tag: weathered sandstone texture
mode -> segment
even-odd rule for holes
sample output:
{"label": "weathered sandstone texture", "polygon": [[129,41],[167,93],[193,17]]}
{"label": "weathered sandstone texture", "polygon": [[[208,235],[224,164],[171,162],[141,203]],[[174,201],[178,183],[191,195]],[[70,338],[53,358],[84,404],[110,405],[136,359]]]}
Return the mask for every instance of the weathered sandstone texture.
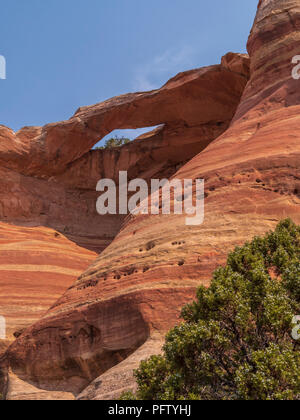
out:
{"label": "weathered sandstone texture", "polygon": [[[206,212],[204,225],[198,226],[185,226],[185,215],[128,217],[124,222],[120,232],[111,244],[55,304],[43,319],[28,329],[6,352],[5,363],[20,377],[46,389],[70,391],[77,393],[96,379],[78,398],[104,399],[130,386],[130,372],[140,359],[152,352],[150,343],[178,321],[180,307],[194,296],[195,287],[200,283],[208,285],[213,269],[224,262],[228,251],[257,234],[261,234],[274,227],[279,220],[289,216],[300,224],[300,82],[292,78],[292,57],[300,54],[300,0],[260,0],[255,22],[249,38],[248,49],[251,60],[250,78],[234,117],[227,130],[172,175],[177,178],[204,178],[206,185]],[[213,106],[218,114],[222,107],[211,103],[212,98],[220,93],[213,69],[197,70],[205,80],[205,89],[193,90],[199,104],[197,113],[206,116],[206,123],[221,120],[213,115]],[[109,125],[102,111],[109,103],[79,110],[74,118],[83,121],[88,114],[92,116],[88,126],[92,131],[101,124]],[[224,58],[219,71],[238,71],[242,81],[246,79],[244,65],[238,57],[230,55]],[[156,93],[141,94],[141,107],[133,108],[127,115],[128,121],[136,115]],[[195,113],[193,107],[185,107],[182,98],[181,102],[172,101],[184,121],[188,112]],[[183,75],[168,83],[162,90],[173,90]],[[51,163],[48,167],[48,173],[57,178],[62,176]],[[119,99],[119,105],[127,109],[127,96]],[[58,159],[59,165],[67,164],[63,154]],[[148,124],[155,125],[163,122],[153,118]],[[54,142],[57,146],[60,137],[58,129]],[[30,168],[30,174],[39,172],[38,168]],[[51,129],[43,138],[52,138]],[[192,72],[185,75],[188,79],[196,74]],[[166,115],[172,112],[168,103]],[[179,133],[176,141],[181,142]]]}
{"label": "weathered sandstone texture", "polygon": [[101,400],[115,400],[119,398],[120,393],[130,391],[136,392],[137,388],[137,384],[135,382],[133,373],[139,364],[141,360],[145,359],[145,356],[156,354],[160,354],[162,345],[161,336],[157,336],[150,339],[129,357],[103,374],[102,376],[91,383],[77,398],[79,400],[99,400],[99,395],[101,395]]}
{"label": "weathered sandstone texture", "polygon": [[[100,217],[96,212],[96,184],[100,178],[118,179],[119,170],[128,170],[129,180],[138,177],[148,180],[154,177],[170,177],[186,162],[226,130],[235,111],[244,88],[249,71],[249,60],[246,56],[229,54],[223,65],[192,71],[178,75],[160,90],[147,93],[124,95],[94,106],[81,109],[68,121],[41,127],[26,127],[15,133],[7,127],[0,125],[0,221],[8,223],[1,224],[0,237],[2,251],[0,285],[0,315],[6,316],[8,325],[8,340],[0,342],[0,354],[7,347],[15,331],[19,335],[21,330],[38,319],[96,257],[95,253],[83,249],[100,252],[110,244],[122,226],[124,216],[112,215]],[[104,135],[117,128],[148,126],[162,124],[155,130],[143,136],[123,148],[107,150],[90,150]],[[211,90],[210,109],[205,107],[205,95],[194,92]],[[219,91],[212,96],[213,79],[219,85]],[[56,230],[51,232],[38,226],[44,226]],[[187,106],[183,113],[180,106],[183,102]],[[200,114],[197,109],[206,109]],[[178,146],[186,146],[179,151]]]}
{"label": "weathered sandstone texture", "polygon": [[[95,144],[103,137],[115,129],[147,127],[165,124],[167,129],[193,128],[209,125],[218,127],[230,122],[237,106],[249,72],[248,60],[246,56],[229,54],[225,65],[218,65],[185,72],[176,76],[160,89],[150,92],[129,94],[116,97],[99,104],[80,108],[70,120],[41,127],[26,127],[15,133],[2,125],[0,132],[0,165],[24,174],[47,178],[51,176],[60,175],[69,169],[69,165],[86,155]],[[205,144],[205,140],[199,139],[199,134],[197,140],[193,139],[195,143]],[[135,160],[134,155],[127,158],[127,163]],[[185,149],[183,153],[189,158],[189,153]],[[194,146],[195,152],[199,151],[199,147]],[[167,145],[155,144],[160,148]],[[123,159],[128,154],[123,152]],[[132,150],[138,152],[134,146]],[[81,175],[76,172],[77,177]]]}
{"label": "weathered sandstone texture", "polygon": [[[56,230],[80,246],[95,251],[102,251],[110,244],[126,221],[123,216],[110,215],[101,217],[96,213],[96,184],[100,178],[111,178],[117,181],[120,170],[127,170],[129,180],[138,177],[148,181],[152,178],[170,178],[181,167],[227,129],[234,115],[249,77],[249,58],[245,55],[229,53],[222,60],[222,64],[179,74],[157,91],[125,95],[94,106],[82,108],[68,121],[39,128],[25,128],[15,133],[5,127],[0,126],[0,219],[23,228],[30,227],[33,237],[37,232],[35,226],[46,226]],[[154,327],[160,332],[166,331],[172,322],[178,318],[178,306],[193,296],[194,288],[182,289],[176,285],[163,291],[144,290],[137,284],[133,294],[123,292],[123,286],[117,284],[122,276],[118,273],[112,276],[108,269],[107,277],[104,271],[99,278],[72,290],[77,297],[69,302],[70,316],[65,318],[63,328],[58,323],[44,329],[42,340],[27,347],[31,354],[25,356],[28,362],[28,375],[22,370],[13,368],[20,376],[45,389],[80,391],[95,378],[128,357],[151,336]],[[89,150],[99,139],[116,128],[133,128],[155,125],[159,128],[140,137],[131,143],[119,149],[101,150]],[[168,310],[168,318],[157,317],[157,325],[152,325],[152,307],[160,294],[171,298],[169,307],[161,301],[161,312]],[[94,294],[94,288],[100,279],[111,285],[111,300],[103,299]],[[51,263],[60,266],[62,271],[70,268],[69,264],[63,264],[66,252],[57,250],[58,258]],[[45,290],[49,287],[49,307],[53,302],[53,291],[48,277],[44,274],[43,279]],[[130,279],[134,271],[125,260],[125,274]],[[2,298],[7,308],[16,308],[15,301]],[[44,245],[46,259],[51,245],[47,240]],[[19,327],[17,312],[12,329]],[[174,308],[172,301],[176,295],[179,304]],[[30,248],[30,232],[24,246]],[[85,251],[79,259],[91,255],[91,251]],[[33,285],[32,289],[38,299],[39,291]],[[88,291],[92,308],[85,300]],[[57,302],[49,311],[50,317],[57,306]],[[16,396],[10,385],[9,396]],[[15,255],[14,264],[18,266],[18,255]],[[31,311],[38,313],[33,303]],[[11,286],[11,293],[19,294]],[[149,267],[142,266],[145,274]],[[32,271],[38,270],[34,262]],[[20,280],[18,287],[25,287]],[[64,291],[71,284],[66,282]],[[141,313],[141,300],[144,309]],[[7,278],[2,281],[7,285]],[[85,265],[78,274],[84,271]]]}
{"label": "weathered sandstone texture", "polygon": [[44,391],[35,387],[27,382],[23,381],[14,374],[10,372],[10,378],[9,385],[6,391],[6,400],[12,400],[16,401],[21,400],[31,401],[38,400],[56,400],[54,401],[60,400],[67,401],[71,400],[75,400],[74,395],[70,393],[57,391],[49,392],[51,391]]}
{"label": "weathered sandstone texture", "polygon": [[59,233],[44,227],[29,228],[21,227],[0,223],[0,314],[6,318],[6,333],[8,341],[12,341],[17,336],[26,328],[41,318],[53,303],[72,285],[74,281],[91,263],[95,259],[97,254],[88,250],[79,247]]}
{"label": "weathered sandstone texture", "polygon": [[[238,105],[249,74],[249,60],[247,56],[230,54],[223,59],[223,64],[195,70],[179,74],[160,89],[152,92],[123,95],[94,106],[80,108],[70,120],[41,127],[26,127],[15,133],[7,127],[0,125],[0,219],[7,222],[29,226],[48,226],[64,234],[79,245],[99,252],[109,245],[121,228],[124,218],[118,215],[100,218],[96,212],[96,185],[100,178],[118,179],[119,170],[127,170],[130,179],[138,177],[148,179],[155,177],[170,177],[185,163],[202,150],[212,141],[227,129]],[[161,125],[157,130],[119,149],[105,150],[90,150],[100,139],[113,130],[120,128],[134,128]]]}

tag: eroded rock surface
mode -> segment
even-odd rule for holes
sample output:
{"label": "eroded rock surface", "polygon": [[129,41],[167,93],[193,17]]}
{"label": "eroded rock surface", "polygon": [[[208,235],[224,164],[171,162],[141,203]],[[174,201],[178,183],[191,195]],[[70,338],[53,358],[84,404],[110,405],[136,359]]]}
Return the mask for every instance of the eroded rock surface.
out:
{"label": "eroded rock surface", "polygon": [[[247,56],[230,54],[223,58],[221,65],[179,74],[158,91],[126,95],[89,107],[80,108],[69,121],[38,128],[27,128],[15,133],[5,127],[0,128],[1,203],[0,214],[2,220],[23,224],[40,224],[53,227],[68,226],[68,237],[87,248],[105,250],[50,309],[44,317],[24,332],[9,349],[2,361],[3,367],[1,372],[11,393],[14,387],[7,376],[8,372],[45,390],[79,392],[91,384],[78,398],[83,399],[98,399],[118,396],[120,391],[133,386],[132,370],[140,360],[153,352],[159,352],[163,334],[178,321],[181,307],[194,297],[195,288],[199,283],[208,284],[213,270],[224,261],[229,250],[258,234],[262,234],[275,226],[281,218],[291,217],[300,224],[300,82],[292,78],[292,57],[300,54],[300,0],[260,0],[258,12],[249,38],[248,49],[251,59],[250,80],[244,90],[249,74]],[[204,178],[206,183],[206,215],[202,226],[185,226],[185,216],[179,215],[97,219],[93,204],[96,199],[95,186],[100,177],[117,178],[119,170],[128,170],[130,178],[141,177],[147,180],[153,177]],[[119,150],[89,151],[102,136],[117,128],[132,128],[160,125],[160,127]],[[72,215],[61,215],[66,205],[72,209]],[[56,246],[65,246],[70,257],[72,247],[69,242]],[[92,255],[79,252],[83,261]],[[67,261],[63,266],[64,274],[69,267]],[[16,264],[16,257],[12,255],[12,264]],[[9,263],[4,258],[2,267]],[[51,288],[51,300],[55,294]]]}
{"label": "eroded rock surface", "polygon": [[39,176],[45,178],[65,172],[68,166],[82,157],[103,137],[115,129],[149,127],[161,124],[166,124],[168,128],[183,126],[187,128],[192,128],[209,123],[219,125],[230,122],[238,104],[248,76],[249,69],[247,56],[239,55],[230,55],[229,59],[225,61],[227,66],[219,65],[194,70],[179,74],[160,89],[150,92],[129,94],[116,97],[96,105],[80,108],[70,120],[47,125],[43,127],[26,127],[15,133],[4,126],[0,126],[0,165],[26,175]]}
{"label": "eroded rock surface", "polygon": [[[300,28],[299,1],[260,1],[257,17],[249,39],[248,47],[251,58],[251,77],[232,123],[226,132],[220,136],[176,173],[176,178],[204,178],[206,182],[206,217],[202,226],[186,226],[184,216],[137,216],[129,218],[113,242],[53,307],[45,318],[25,332],[9,350],[6,357],[14,371],[38,383],[75,391],[117,363],[118,354],[121,361],[154,334],[163,333],[178,321],[179,311],[183,304],[193,298],[195,288],[199,283],[208,284],[213,269],[224,262],[227,252],[254,235],[264,233],[281,219],[290,215],[299,224],[300,188],[299,180],[300,146],[299,138],[300,84],[291,77],[293,56],[299,54]],[[79,110],[76,117],[83,121],[88,112],[95,116],[88,123],[92,131],[98,128],[98,121],[105,121],[103,105]],[[80,324],[84,332],[80,340],[76,329],[75,341],[69,350],[68,338],[69,328]],[[90,326],[99,330],[97,347],[85,330]],[[216,88],[215,77],[209,91],[194,90],[195,96],[211,95]],[[168,91],[179,82],[176,78],[163,88]],[[151,93],[140,97],[142,104],[157,94]],[[119,102],[126,108],[128,97],[122,97]],[[104,397],[107,392],[100,389],[97,398]],[[178,103],[178,109],[185,113],[187,108]],[[117,309],[117,323],[111,318]],[[214,117],[205,113],[207,119],[217,121]],[[131,113],[138,115],[143,106]],[[152,118],[151,125],[160,122]],[[127,318],[121,323],[122,316]]]}
{"label": "eroded rock surface", "polygon": [[118,400],[122,393],[130,391],[134,392],[138,389],[134,379],[134,371],[139,367],[140,361],[146,359],[150,354],[152,355],[161,354],[163,342],[160,336],[156,337],[155,336],[151,338],[129,357],[106,372],[90,384],[77,398],[79,400],[104,400]]}
{"label": "eroded rock surface", "polygon": [[[59,231],[81,246],[100,252],[108,246],[120,230],[124,217],[118,215],[100,218],[97,214],[95,204],[97,198],[96,185],[100,178],[111,178],[117,180],[119,171],[126,170],[130,178],[170,177],[185,163],[226,130],[234,114],[247,81],[249,70],[249,60],[247,56],[230,54],[223,59],[223,64],[195,70],[179,74],[160,89],[151,92],[123,95],[93,106],[80,108],[70,120],[41,127],[26,127],[15,133],[8,128],[0,125],[0,220],[26,226],[47,226]],[[120,128],[135,128],[164,124],[158,129],[119,149],[107,150],[90,150],[100,139],[113,130]]]}
{"label": "eroded rock surface", "polygon": [[74,281],[92,262],[96,257],[96,253],[79,247],[59,233],[48,228],[40,227],[30,228],[21,227],[0,223],[0,315],[6,318],[6,333],[8,341],[13,341],[24,329],[40,319],[60,296],[72,285]]}
{"label": "eroded rock surface", "polygon": [[[21,306],[17,308],[19,289],[24,287],[23,276],[30,285],[27,292],[42,300],[44,296],[35,282],[46,259],[52,267],[59,266],[61,275],[70,269],[69,259],[77,253],[78,263],[71,267],[73,275],[82,261],[94,256],[94,252],[82,250],[83,247],[100,252],[110,244],[125,222],[124,216],[97,216],[95,206],[97,197],[96,184],[102,178],[118,179],[119,170],[127,170],[129,179],[139,177],[148,181],[152,178],[169,178],[190,159],[204,149],[229,127],[249,77],[249,57],[230,53],[221,60],[223,64],[179,74],[157,91],[125,95],[94,106],[81,108],[69,121],[41,127],[24,128],[17,133],[0,125],[0,219],[10,224],[6,231],[29,232],[21,245],[11,245],[24,251],[9,255],[11,265],[2,281],[11,294],[1,298],[11,317],[14,327],[24,327],[18,324]],[[16,343],[2,360],[3,389],[16,399],[19,391],[14,391],[15,376],[45,390],[79,392],[95,378],[127,358],[157,332],[161,335],[179,316],[179,308],[194,295],[194,283],[188,281],[182,290],[182,271],[178,268],[178,278],[171,288],[164,280],[153,289],[134,279],[141,274],[147,279],[152,268],[153,259],[144,249],[138,253],[145,260],[142,269],[137,259],[137,269],[125,259],[122,271],[114,272],[116,249],[107,261],[107,275],[104,269],[98,275],[98,261],[92,279],[71,287],[68,294],[51,307],[49,313],[30,329],[24,332],[18,328]],[[89,151],[104,135],[117,128],[133,128],[158,125],[157,129],[118,149]],[[33,239],[44,231],[39,225],[53,228],[80,246],[72,253],[67,249],[73,245],[64,238],[66,248],[56,249],[57,259],[53,254],[55,242],[42,241],[39,254],[34,251],[39,245]],[[48,275],[41,273],[44,287],[49,299],[44,298],[45,305],[51,305],[58,290]],[[141,239],[141,231],[132,242],[144,248],[148,233]],[[32,322],[40,316],[34,301],[28,298],[34,316]],[[39,259],[32,262],[26,250],[30,250]],[[127,277],[129,284],[121,285],[123,277]],[[99,284],[103,284],[103,293],[98,294]],[[71,282],[63,281],[64,287],[70,286]],[[160,316],[164,311],[169,315],[165,318]],[[138,356],[131,356],[137,365]],[[44,395],[33,393],[35,398]],[[26,267],[22,266],[21,260],[27,263]],[[33,271],[28,274],[30,264]],[[123,259],[121,250],[119,262]]]}

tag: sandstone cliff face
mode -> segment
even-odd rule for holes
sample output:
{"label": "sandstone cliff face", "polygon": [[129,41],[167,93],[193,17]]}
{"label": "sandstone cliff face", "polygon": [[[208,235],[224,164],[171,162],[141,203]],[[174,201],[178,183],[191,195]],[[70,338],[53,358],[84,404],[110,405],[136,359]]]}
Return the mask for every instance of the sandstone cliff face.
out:
{"label": "sandstone cliff face", "polygon": [[[114,241],[62,297],[41,321],[30,328],[8,351],[6,359],[15,372],[41,386],[78,392],[93,379],[130,355],[128,369],[132,368],[131,360],[136,360],[133,352],[147,340],[157,338],[178,321],[179,308],[194,296],[195,287],[200,283],[208,284],[213,269],[224,262],[229,250],[255,235],[264,233],[281,219],[290,216],[299,224],[300,188],[300,144],[299,139],[300,83],[292,78],[292,57],[299,54],[300,28],[300,0],[261,0],[255,22],[249,38],[248,48],[251,59],[251,76],[234,117],[228,129],[174,174],[176,178],[204,178],[206,183],[206,217],[202,226],[186,226],[184,216],[137,216],[128,218]],[[97,383],[110,383],[112,377],[123,371],[125,362],[114,368],[110,376],[104,375],[80,397],[103,398],[108,392],[104,385],[97,389]],[[77,117],[83,120],[87,114],[93,115],[90,127],[94,128],[103,115],[102,105],[78,110]],[[222,68],[244,68],[234,55],[224,58]],[[114,393],[125,385],[118,381],[109,385]],[[163,88],[168,90],[179,82],[176,78]],[[197,91],[195,95],[211,94],[217,84],[214,78],[214,88],[211,92]],[[141,102],[150,100],[148,96],[141,95]],[[139,359],[148,354],[139,350]],[[210,115],[206,122],[217,120]],[[157,120],[151,119],[151,125],[158,124]],[[167,123],[164,130],[170,129]]]}
{"label": "sandstone cliff face", "polygon": [[14,338],[14,333],[20,334],[20,331],[40,319],[54,302],[70,287],[83,270],[87,268],[96,257],[95,253],[79,247],[59,233],[47,228],[40,227],[32,228],[21,227],[0,223],[0,314],[6,318],[7,339],[11,342]]}
{"label": "sandstone cliff face", "polygon": [[[93,251],[101,252],[112,242],[124,222],[124,216],[100,216],[96,214],[96,184],[100,178],[118,179],[119,170],[127,170],[129,179],[138,177],[145,179],[171,177],[181,167],[227,129],[233,117],[249,77],[249,57],[230,53],[222,59],[222,64],[179,74],[157,91],[124,95],[94,106],[82,108],[68,121],[41,127],[27,127],[16,133],[4,126],[0,126],[0,219],[4,222],[2,226],[3,251],[2,272],[3,294],[0,298],[0,305],[9,321],[9,338],[18,329],[36,321],[73,282],[74,276],[79,276],[96,256]],[[0,393],[6,390],[8,399],[50,397],[54,394],[39,393],[30,386],[20,393],[22,378],[47,389],[79,391],[98,375],[126,358],[149,338],[152,328],[140,310],[141,298],[151,319],[152,302],[156,303],[156,293],[135,295],[124,298],[117,290],[119,286],[113,280],[113,310],[110,302],[99,305],[99,298],[90,294],[91,306],[79,303],[80,310],[73,311],[75,302],[68,301],[72,313],[61,326],[60,319],[49,328],[43,329],[43,317],[40,324],[43,331],[37,343],[33,337],[25,356],[27,367],[22,362],[23,355],[4,358]],[[112,130],[119,128],[133,128],[160,125],[157,129],[119,149],[90,151],[91,147]],[[193,290],[185,292],[175,287],[165,294],[176,295],[181,303],[193,294]],[[79,287],[82,296],[98,282],[94,279],[90,284]],[[176,319],[178,310],[169,304],[170,319]],[[166,330],[170,323],[166,319],[158,330]],[[11,367],[19,374],[19,379],[11,371]],[[46,226],[54,231],[36,226]],[[6,381],[10,372],[10,383]],[[110,283],[110,274],[106,279]]]}
{"label": "sandstone cliff face", "polygon": [[[170,81],[159,90],[146,93],[129,94],[114,98],[100,104],[79,109],[70,120],[41,127],[26,127],[16,133],[0,124],[0,220],[21,225],[32,226],[42,225],[50,227],[62,233],[81,246],[100,252],[108,246],[120,230],[124,218],[118,215],[100,218],[96,212],[96,185],[100,178],[112,178],[117,180],[119,171],[127,170],[130,178],[170,177],[183,165],[227,129],[236,109],[245,86],[249,71],[249,61],[246,56],[230,54],[223,59],[223,64],[180,74]],[[164,124],[159,129],[117,150],[89,150],[104,136],[117,128],[134,128]]]}
{"label": "sandstone cliff face", "polygon": [[99,104],[80,108],[70,120],[47,125],[43,127],[25,127],[16,133],[4,126],[0,126],[0,137],[1,141],[0,156],[0,165],[26,175],[38,176],[45,179],[65,172],[71,164],[85,155],[102,138],[115,129],[149,127],[164,124],[169,128],[176,127],[192,128],[210,123],[218,126],[230,122],[237,106],[249,72],[247,56],[230,54],[225,65],[218,65],[186,72],[176,76],[160,89],[149,92],[123,95],[111,99]]}
{"label": "sandstone cliff face", "polygon": [[[249,60],[247,56],[230,53],[222,59],[221,65],[186,72],[175,77],[159,90],[147,93],[124,95],[94,106],[79,109],[71,120],[41,128],[27,128],[15,133],[5,127],[0,127],[1,146],[0,153],[2,179],[0,216],[4,220],[14,224],[35,226],[39,224],[56,229],[81,246],[92,250],[101,251],[106,248],[120,230],[125,217],[115,216],[97,216],[95,208],[97,198],[95,188],[99,178],[118,179],[119,170],[127,170],[129,179],[138,177],[145,179],[171,177],[177,170],[227,129],[235,112],[249,77]],[[44,320],[40,324],[41,328],[37,343],[34,338],[25,354],[27,368],[13,356],[16,363],[13,368],[22,377],[42,387],[53,389],[80,391],[97,376],[125,359],[147,340],[155,327],[159,332],[167,330],[171,321],[178,318],[178,306],[193,296],[194,287],[183,290],[175,285],[171,290],[161,291],[144,290],[137,285],[138,293],[124,293],[117,280],[124,276],[130,278],[136,270],[126,262],[123,274],[102,271],[100,276],[72,290],[69,302],[70,317],[64,317],[63,326],[60,319],[44,329]],[[162,124],[156,130],[141,137],[120,149],[89,151],[90,147],[111,130],[118,128],[132,128]],[[99,280],[110,286],[112,300],[102,299],[93,294]],[[170,304],[161,301],[160,312],[168,310],[168,318],[153,320],[153,307],[157,310],[157,297],[161,293]],[[49,317],[60,306],[57,302],[50,310]],[[52,278],[45,277],[45,284],[51,288]],[[173,307],[173,297],[177,295],[178,305]],[[15,256],[14,264],[19,264],[20,256]],[[148,267],[143,264],[142,273],[146,274]],[[85,304],[87,295],[92,306]],[[78,303],[80,310],[74,309]],[[144,309],[141,313],[141,301]],[[85,136],[83,141],[81,129]]]}

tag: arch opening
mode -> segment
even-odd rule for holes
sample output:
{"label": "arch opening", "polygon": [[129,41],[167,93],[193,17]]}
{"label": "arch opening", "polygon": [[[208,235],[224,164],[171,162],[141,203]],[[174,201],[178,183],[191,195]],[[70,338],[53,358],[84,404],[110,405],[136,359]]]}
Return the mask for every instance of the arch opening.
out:
{"label": "arch opening", "polygon": [[[134,140],[144,134],[152,132],[154,130],[160,126],[154,126],[150,127],[146,127],[134,129],[118,129],[114,130],[107,135],[103,138],[94,146],[92,150],[103,149],[101,148],[106,148],[106,145],[112,144],[110,142],[111,139],[119,140],[123,140],[123,144],[120,144],[120,146],[124,144],[128,143]],[[117,143],[116,141],[116,147],[118,144]]]}

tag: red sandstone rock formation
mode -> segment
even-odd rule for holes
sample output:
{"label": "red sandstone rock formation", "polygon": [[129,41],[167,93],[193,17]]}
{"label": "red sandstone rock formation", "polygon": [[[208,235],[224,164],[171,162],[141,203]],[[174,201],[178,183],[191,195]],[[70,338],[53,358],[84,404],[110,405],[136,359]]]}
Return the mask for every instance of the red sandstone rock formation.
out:
{"label": "red sandstone rock formation", "polygon": [[[129,179],[139,177],[145,179],[170,177],[183,165],[227,129],[235,112],[249,76],[249,60],[247,56],[229,53],[222,61],[221,65],[191,71],[177,75],[158,91],[125,95],[91,107],[82,108],[68,121],[41,127],[25,128],[16,133],[0,125],[0,220],[11,223],[3,226],[3,275],[1,282],[5,285],[0,300],[1,314],[8,317],[10,338],[15,330],[37,320],[54,301],[72,282],[72,276],[82,273],[95,254],[82,248],[100,251],[106,248],[120,230],[124,217],[111,215],[102,217],[96,214],[96,184],[100,178],[118,178],[119,170],[128,170]],[[54,336],[49,341],[59,349],[61,339],[64,343],[64,363],[72,363],[76,359],[80,366],[78,375],[72,368],[65,376],[73,383],[72,390],[80,390],[100,372],[104,372],[125,358],[146,341],[149,335],[149,325],[132,302],[121,297],[115,300],[116,306],[112,312],[96,305],[94,312],[89,309],[86,320],[81,319],[83,312],[79,311],[77,321],[72,317],[64,324],[63,331],[58,339]],[[104,135],[117,128],[132,128],[162,124],[154,131],[119,149],[89,151]],[[27,395],[42,396],[31,388],[19,395],[20,382],[12,375],[7,396],[13,399]],[[55,376],[51,356],[48,361],[43,361],[44,377]],[[41,225],[53,228],[81,246],[77,247],[54,231],[34,227]],[[61,389],[61,379],[56,375],[49,387]],[[179,289],[178,295],[183,303],[187,297]],[[90,361],[87,353],[97,353],[96,359]],[[38,377],[34,373],[34,381],[41,385]],[[76,358],[78,351],[77,344],[80,348],[80,360]],[[46,328],[44,338],[48,335],[51,330]],[[88,359],[86,366],[81,357]],[[56,352],[48,349],[49,354]],[[11,294],[6,293],[8,287]]]}
{"label": "red sandstone rock formation", "polygon": [[[289,216],[299,223],[300,189],[300,144],[299,139],[300,83],[292,78],[292,57],[299,54],[300,28],[300,0],[261,0],[255,22],[249,39],[248,48],[251,59],[251,77],[230,127],[204,150],[182,167],[174,176],[178,178],[204,178],[206,182],[206,216],[203,226],[185,226],[185,216],[137,216],[128,218],[121,231],[114,241],[51,309],[42,320],[27,330],[6,353],[6,361],[17,374],[43,387],[78,392],[96,377],[121,361],[123,368],[117,366],[99,380],[102,384],[97,392],[97,383],[82,394],[81,398],[101,398],[108,394],[105,384],[110,384],[110,393],[114,394],[125,385],[119,380],[113,381],[126,367],[126,357],[131,356],[127,362],[149,355],[146,341],[157,338],[178,321],[179,310],[186,301],[192,298],[198,283],[208,284],[213,269],[224,262],[229,250],[255,235],[264,233],[282,218]],[[87,114],[92,115],[90,129],[94,132],[99,120],[106,121],[101,106],[81,109],[76,116],[83,122]],[[223,68],[231,64],[233,69],[242,69],[241,63],[232,55],[223,60]],[[212,94],[216,89],[216,78],[210,92],[196,91],[195,95]],[[145,350],[135,359],[134,351],[144,343]],[[141,95],[141,103],[147,102],[153,93]],[[169,88],[177,85],[178,78],[169,83]],[[53,173],[57,170],[51,165],[48,170]],[[158,120],[151,120],[151,125],[157,124]],[[66,162],[59,156],[58,162]],[[134,365],[128,362],[128,369]],[[178,110],[184,108],[178,104]],[[163,89],[168,90],[168,83]]]}
{"label": "red sandstone rock formation", "polygon": [[246,56],[230,54],[226,61],[226,66],[218,65],[182,73],[172,79],[160,89],[151,92],[130,94],[119,96],[96,105],[80,108],[70,120],[41,127],[26,127],[15,133],[4,126],[0,126],[0,165],[26,175],[31,175],[46,178],[64,173],[72,163],[84,156],[99,140],[115,129],[135,128],[165,124],[167,128],[193,128],[209,124],[219,127],[230,122],[238,104],[245,85],[245,78],[249,74],[248,60]]}
{"label": "red sandstone rock formation", "polygon": [[47,228],[26,228],[0,223],[0,314],[6,318],[7,339],[12,342],[15,333],[19,334],[21,330],[32,324],[41,318],[49,308],[66,290],[74,281],[91,263],[96,257],[95,253],[79,247],[57,232]]}
{"label": "red sandstone rock formation", "polygon": [[[47,226],[59,231],[81,246],[100,252],[109,245],[121,228],[123,217],[117,216],[101,218],[97,216],[95,204],[97,198],[96,185],[101,177],[117,179],[120,170],[127,170],[130,178],[170,177],[186,162],[202,150],[212,141],[227,129],[237,107],[249,73],[249,61],[246,56],[230,54],[223,61],[223,65],[213,66],[180,74],[160,89],[153,92],[124,95],[90,107],[80,108],[71,120],[40,127],[27,127],[16,133],[4,126],[0,126],[0,220],[23,225],[35,226],[40,225]],[[107,150],[90,150],[102,137],[117,128],[134,128],[157,125],[164,124],[160,129],[119,149]]]}

